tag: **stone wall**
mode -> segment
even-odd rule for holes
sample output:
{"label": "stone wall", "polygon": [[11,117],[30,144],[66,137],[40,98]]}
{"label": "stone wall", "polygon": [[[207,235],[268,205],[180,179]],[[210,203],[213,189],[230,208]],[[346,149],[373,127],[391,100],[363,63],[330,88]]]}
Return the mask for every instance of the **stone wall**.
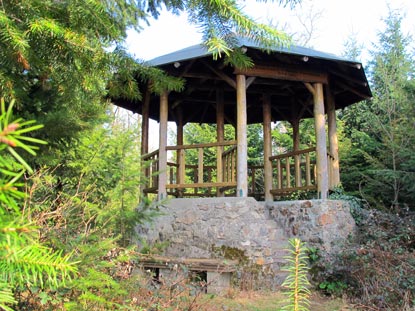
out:
{"label": "stone wall", "polygon": [[356,228],[354,220],[351,215],[349,206],[346,201],[332,200],[306,200],[303,201],[270,202],[266,204],[270,217],[276,222],[279,227],[284,228],[284,235],[288,238],[297,237],[306,242],[309,246],[313,246],[319,248],[324,253],[330,256],[340,251],[346,239],[353,234]]}
{"label": "stone wall", "polygon": [[236,259],[248,260],[252,264],[260,267],[274,275],[278,284],[282,279],[279,272],[284,262],[285,249],[289,238],[298,237],[303,241],[329,254],[338,251],[342,243],[354,230],[355,224],[350,214],[348,205],[343,201],[319,200],[283,202],[258,202],[252,198],[202,198],[198,199],[171,199],[166,206],[159,208],[163,215],[157,218],[152,226],[138,228],[140,236],[145,238],[149,244],[168,241],[168,245],[164,251],[165,256],[188,258],[241,257]]}

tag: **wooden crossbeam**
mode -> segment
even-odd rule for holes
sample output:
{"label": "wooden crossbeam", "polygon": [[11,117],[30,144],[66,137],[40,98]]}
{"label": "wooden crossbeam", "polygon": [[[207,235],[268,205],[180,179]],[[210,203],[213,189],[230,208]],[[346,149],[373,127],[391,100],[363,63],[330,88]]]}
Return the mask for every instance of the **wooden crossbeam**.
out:
{"label": "wooden crossbeam", "polygon": [[315,83],[319,83],[328,84],[328,74],[316,71],[315,71],[293,68],[286,66],[282,67],[264,66],[254,66],[253,68],[241,69],[237,69],[233,72],[236,74],[256,77],[267,78],[271,78],[283,80],[304,82]]}

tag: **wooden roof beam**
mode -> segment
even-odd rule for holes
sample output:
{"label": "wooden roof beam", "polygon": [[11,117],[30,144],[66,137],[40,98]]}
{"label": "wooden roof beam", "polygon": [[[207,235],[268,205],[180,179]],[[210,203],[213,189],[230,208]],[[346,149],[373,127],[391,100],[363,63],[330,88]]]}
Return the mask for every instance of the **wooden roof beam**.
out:
{"label": "wooden roof beam", "polygon": [[275,111],[285,119],[287,120],[289,119],[286,114],[282,112],[279,108],[275,106],[271,106],[271,109]]}
{"label": "wooden roof beam", "polygon": [[328,74],[316,71],[305,70],[301,70],[296,68],[291,68],[286,66],[282,67],[262,66],[254,66],[253,68],[243,69],[235,69],[234,74],[242,74],[247,76],[251,76],[265,78],[270,78],[283,80],[294,81],[306,82],[311,83],[319,83],[328,84]]}
{"label": "wooden roof beam", "polygon": [[193,65],[195,61],[195,59],[192,59],[183,69],[183,70],[179,75],[179,77],[184,77],[189,71]]}
{"label": "wooden roof beam", "polygon": [[334,75],[342,78],[348,81],[350,81],[356,84],[366,87],[369,84],[365,81],[364,81],[352,78],[350,75],[347,75],[335,70],[330,70],[330,73]]}
{"label": "wooden roof beam", "polygon": [[246,89],[248,89],[251,84],[255,81],[256,77],[248,77],[246,80]]}
{"label": "wooden roof beam", "polygon": [[371,97],[358,91],[351,87],[345,84],[338,81],[336,81],[336,84],[340,86],[346,90],[351,92],[360,97],[367,99],[371,98]]}
{"label": "wooden roof beam", "polygon": [[234,80],[221,71],[213,67],[206,62],[204,61],[201,62],[210,70],[227,83],[232,87],[235,89],[236,89],[236,84],[235,80]]}

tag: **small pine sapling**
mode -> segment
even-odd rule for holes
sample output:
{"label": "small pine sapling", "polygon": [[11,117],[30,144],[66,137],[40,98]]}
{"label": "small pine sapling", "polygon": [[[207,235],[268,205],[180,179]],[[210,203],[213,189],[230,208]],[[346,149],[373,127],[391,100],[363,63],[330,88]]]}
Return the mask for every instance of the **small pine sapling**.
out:
{"label": "small pine sapling", "polygon": [[307,276],[309,268],[307,261],[307,249],[304,244],[299,238],[289,240],[290,247],[288,248],[289,253],[285,258],[287,261],[287,266],[283,271],[289,272],[282,286],[288,289],[286,293],[287,297],[287,303],[280,311],[309,311],[309,301],[310,291],[308,287],[310,284]]}

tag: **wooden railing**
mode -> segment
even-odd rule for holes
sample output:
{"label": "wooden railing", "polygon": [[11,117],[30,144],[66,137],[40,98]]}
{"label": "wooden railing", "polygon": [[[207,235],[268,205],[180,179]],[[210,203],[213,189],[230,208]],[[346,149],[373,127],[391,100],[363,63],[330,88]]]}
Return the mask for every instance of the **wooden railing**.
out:
{"label": "wooden railing", "polygon": [[[168,158],[169,160],[167,164],[168,169],[166,189],[169,194],[179,197],[186,196],[216,196],[218,191],[222,192],[236,187],[236,141],[221,142],[189,145],[167,146]],[[158,167],[158,150],[143,156],[145,181],[143,189],[144,193],[157,193],[158,188],[158,174],[156,170]],[[197,164],[186,164],[186,151],[195,150],[197,155]],[[216,161],[215,165],[211,164],[205,165],[208,152],[212,161]],[[222,168],[218,173],[218,166]]]}
{"label": "wooden railing", "polygon": [[248,196],[254,197],[258,200],[263,200],[265,191],[264,188],[264,165],[248,165]]}
{"label": "wooden railing", "polygon": [[148,154],[142,155],[142,164],[143,170],[142,174],[143,180],[141,181],[143,189],[144,194],[151,193],[157,193],[158,188],[159,160],[158,162],[159,154],[159,150],[156,150]]}
{"label": "wooden railing", "polygon": [[[225,190],[236,189],[237,151],[235,140],[226,142],[175,146],[167,146],[169,157],[166,188],[169,194],[177,197],[190,196],[206,197],[211,196],[224,195]],[[272,162],[273,182],[271,193],[277,197],[297,191],[317,190],[317,183],[315,169],[316,147],[290,152],[268,158]],[[157,193],[158,187],[158,150],[143,156],[145,183],[143,189],[144,193]],[[248,165],[248,195],[261,200],[264,196],[264,165]],[[327,153],[329,185],[330,189],[334,187],[333,172],[334,157]],[[193,149],[197,156],[197,164],[186,164],[186,153]],[[205,164],[208,156],[211,162],[217,162]]]}
{"label": "wooden railing", "polygon": [[313,190],[317,189],[317,185],[314,170],[315,156],[316,148],[314,147],[303,150],[295,151],[270,157],[270,161],[272,162],[274,184],[271,193],[276,196],[290,193],[295,191],[304,190]]}
{"label": "wooden railing", "polygon": [[[217,191],[223,192],[225,190],[236,186],[236,141],[226,141],[220,142],[190,145],[170,146],[166,148],[168,151],[177,152],[170,157],[176,159],[176,163],[170,167],[177,167],[176,174],[171,174],[177,176],[176,180],[170,179],[165,188],[170,189],[176,196],[213,196],[217,195]],[[196,150],[197,154],[197,164],[186,164],[186,152],[191,150]],[[216,164],[205,164],[205,159],[210,152],[210,161],[216,161]],[[185,191],[193,188],[193,193]],[[223,168],[218,172],[218,166]]]}
{"label": "wooden railing", "polygon": [[[230,184],[230,186],[236,185],[237,167],[237,149],[236,145],[234,145],[222,153],[222,161],[223,165],[222,176],[222,181]],[[225,187],[227,186],[222,186]]]}

